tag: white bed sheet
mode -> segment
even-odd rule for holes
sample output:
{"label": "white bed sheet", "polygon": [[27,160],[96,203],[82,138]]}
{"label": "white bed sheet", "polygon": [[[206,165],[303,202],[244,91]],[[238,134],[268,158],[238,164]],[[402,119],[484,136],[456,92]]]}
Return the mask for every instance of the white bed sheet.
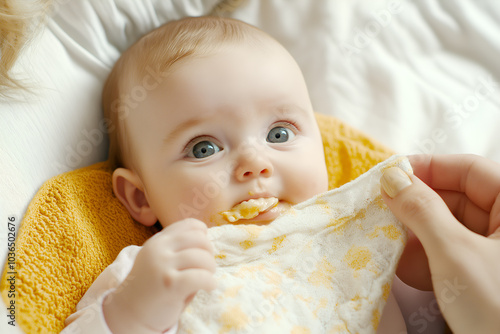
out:
{"label": "white bed sheet", "polygon": [[[399,0],[354,1],[340,0],[226,0],[227,8],[238,5],[234,11],[226,14],[255,25],[270,33],[287,47],[303,69],[315,110],[340,118],[400,153],[475,153],[500,162],[500,132],[498,128],[500,124],[500,7],[495,1]],[[185,16],[196,16],[208,13],[220,1],[216,0],[55,0],[55,11],[47,24],[25,51],[13,71],[31,82],[34,94],[19,92],[16,99],[0,101],[0,245],[0,259],[5,260],[8,216],[15,216],[20,221],[30,200],[44,181],[55,175],[105,159],[107,142],[101,120],[100,95],[103,82],[112,65],[122,51],[141,35],[165,21]],[[14,329],[0,320],[0,332],[9,333]]]}

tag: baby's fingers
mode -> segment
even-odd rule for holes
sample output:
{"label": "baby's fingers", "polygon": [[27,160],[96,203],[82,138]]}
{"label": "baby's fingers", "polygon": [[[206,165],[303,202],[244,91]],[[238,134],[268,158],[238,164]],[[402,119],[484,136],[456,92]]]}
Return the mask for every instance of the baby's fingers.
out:
{"label": "baby's fingers", "polygon": [[200,248],[212,253],[214,252],[213,247],[207,235],[207,228],[205,224],[198,220],[192,219],[187,219],[173,224],[167,227],[163,230],[152,237],[148,243],[154,243],[156,247],[167,249],[173,252],[176,252],[191,248]]}
{"label": "baby's fingers", "polygon": [[190,231],[187,233],[176,233],[172,235],[166,239],[164,245],[169,247],[172,251],[177,252],[183,251],[183,250],[195,248],[199,249],[204,250],[212,254],[215,252],[212,245],[206,234],[201,231],[196,230],[194,231]]}
{"label": "baby's fingers", "polygon": [[200,249],[196,248],[192,248],[190,249],[186,249],[182,251],[177,254],[176,262],[176,266],[179,271],[190,269],[204,269],[212,273],[215,273],[216,267],[216,263],[214,258],[212,254]]}
{"label": "baby's fingers", "polygon": [[[191,296],[200,290],[210,291],[215,289],[217,285],[215,278],[212,272],[204,269],[188,269],[178,272],[178,281],[180,282],[177,287],[177,290],[186,301],[190,295]],[[166,280],[165,284],[167,285],[170,283]]]}
{"label": "baby's fingers", "polygon": [[201,221],[197,219],[192,218],[189,218],[182,220],[174,223],[164,228],[160,233],[173,233],[179,231],[189,231],[187,230],[194,231],[194,230],[203,231],[205,234],[207,231],[207,225]]}

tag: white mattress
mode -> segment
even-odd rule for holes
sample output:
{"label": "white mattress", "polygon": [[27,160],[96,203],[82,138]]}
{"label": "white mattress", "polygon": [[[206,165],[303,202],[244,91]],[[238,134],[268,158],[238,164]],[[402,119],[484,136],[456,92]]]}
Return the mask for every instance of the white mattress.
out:
{"label": "white mattress", "polygon": [[[443,0],[398,1],[292,0],[225,1],[230,4],[242,3],[229,15],[256,25],[274,36],[288,48],[303,70],[315,109],[319,112],[335,116],[358,128],[400,153],[475,153],[500,162],[500,150],[496,147],[500,140],[500,64],[500,7],[495,1]],[[105,159],[107,142],[102,129],[100,101],[101,87],[112,65],[122,51],[141,35],[168,20],[186,16],[196,16],[208,13],[219,0],[73,0],[69,1],[55,1],[55,11],[45,27],[28,46],[14,70],[19,76],[27,79],[33,88],[33,93],[19,92],[16,98],[0,101],[0,210],[1,214],[0,241],[3,246],[7,239],[7,220],[10,215],[20,221],[30,200],[44,181],[55,175]],[[14,329],[1,320],[0,333],[10,333]],[[0,248],[0,259],[5,260],[6,248]]]}

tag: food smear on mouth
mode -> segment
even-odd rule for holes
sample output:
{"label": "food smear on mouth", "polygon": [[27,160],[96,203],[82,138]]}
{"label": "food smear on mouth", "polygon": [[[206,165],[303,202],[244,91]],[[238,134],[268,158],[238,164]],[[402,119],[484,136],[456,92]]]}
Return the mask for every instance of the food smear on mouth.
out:
{"label": "food smear on mouth", "polygon": [[275,197],[270,197],[268,198],[251,199],[240,203],[234,206],[231,210],[227,211],[221,212],[221,214],[229,223],[233,223],[241,219],[249,219],[253,218],[257,216],[261,213],[274,207],[278,204],[279,200]]}

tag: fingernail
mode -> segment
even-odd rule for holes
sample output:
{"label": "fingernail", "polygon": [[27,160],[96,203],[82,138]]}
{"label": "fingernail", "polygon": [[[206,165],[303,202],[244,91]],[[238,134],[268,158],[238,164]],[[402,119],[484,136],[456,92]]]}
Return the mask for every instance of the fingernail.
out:
{"label": "fingernail", "polygon": [[386,169],[383,174],[381,178],[381,184],[385,192],[392,198],[393,198],[402,190],[412,184],[412,182],[408,175],[402,170],[396,167],[391,167]]}

